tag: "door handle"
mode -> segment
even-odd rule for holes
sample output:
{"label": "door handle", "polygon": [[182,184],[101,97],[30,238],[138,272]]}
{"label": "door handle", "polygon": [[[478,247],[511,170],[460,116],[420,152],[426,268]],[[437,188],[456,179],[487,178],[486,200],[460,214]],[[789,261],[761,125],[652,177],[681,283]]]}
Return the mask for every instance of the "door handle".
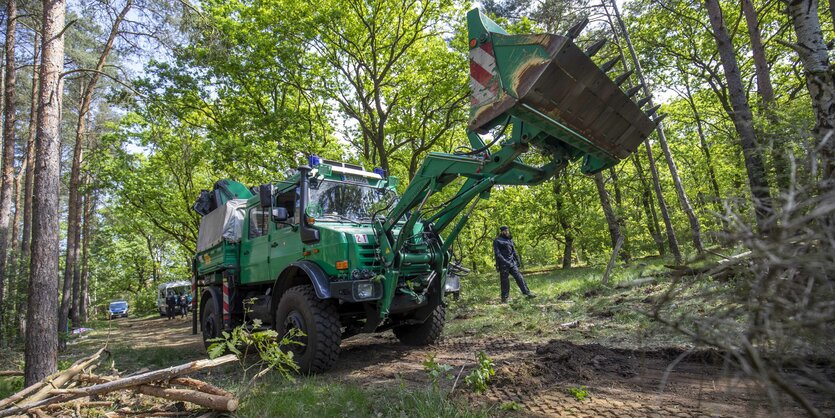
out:
{"label": "door handle", "polygon": [[279,245],[278,242],[273,242],[272,244],[271,242],[271,247],[274,248],[278,246]]}
{"label": "door handle", "polygon": [[244,250],[243,255],[247,255],[250,254],[250,251],[245,251]]}

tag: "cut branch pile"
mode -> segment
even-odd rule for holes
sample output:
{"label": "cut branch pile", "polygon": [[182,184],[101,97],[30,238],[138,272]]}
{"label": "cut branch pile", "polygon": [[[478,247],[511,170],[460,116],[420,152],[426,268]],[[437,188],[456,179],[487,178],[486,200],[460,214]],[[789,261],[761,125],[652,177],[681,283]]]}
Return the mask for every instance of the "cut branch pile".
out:
{"label": "cut branch pile", "polygon": [[[203,381],[183,376],[237,361],[234,355],[228,355],[210,360],[199,360],[155,371],[149,371],[129,376],[107,375],[97,375],[93,373],[106,351],[102,349],[92,355],[79,360],[67,369],[53,374],[7,398],[0,400],[0,417],[16,416],[27,414],[37,416],[62,415],[83,415],[80,410],[88,408],[110,408],[118,406],[119,400],[108,400],[107,397],[121,391],[127,391],[178,402],[188,402],[213,411],[224,412],[234,412],[238,406],[238,400],[233,394]],[[135,411],[129,408],[121,408],[107,416],[134,416],[148,412],[147,410]]]}

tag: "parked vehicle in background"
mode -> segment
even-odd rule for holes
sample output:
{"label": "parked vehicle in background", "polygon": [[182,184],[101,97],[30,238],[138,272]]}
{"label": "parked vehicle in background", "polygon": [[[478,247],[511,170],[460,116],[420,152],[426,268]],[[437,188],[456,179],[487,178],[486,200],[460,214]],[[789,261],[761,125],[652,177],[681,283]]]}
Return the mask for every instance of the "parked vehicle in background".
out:
{"label": "parked vehicle in background", "polygon": [[123,300],[116,300],[111,302],[110,303],[108,309],[108,319],[111,320],[118,317],[128,317],[128,312],[129,306],[127,301]]}
{"label": "parked vehicle in background", "polygon": [[191,281],[175,281],[173,282],[164,283],[158,286],[157,299],[157,304],[160,315],[164,317],[167,316],[167,303],[166,301],[168,296],[173,295],[177,296],[178,300],[181,296],[186,295],[188,304],[188,309],[191,310],[191,302],[192,298],[191,293]]}

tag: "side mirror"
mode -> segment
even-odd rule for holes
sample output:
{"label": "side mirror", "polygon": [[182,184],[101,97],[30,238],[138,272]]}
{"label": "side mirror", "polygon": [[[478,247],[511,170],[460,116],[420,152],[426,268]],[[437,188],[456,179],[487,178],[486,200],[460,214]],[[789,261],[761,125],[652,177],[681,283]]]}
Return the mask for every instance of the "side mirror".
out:
{"label": "side mirror", "polygon": [[270,207],[272,206],[273,188],[272,184],[263,184],[259,186],[259,190],[260,206],[263,208]]}
{"label": "side mirror", "polygon": [[287,209],[283,207],[275,207],[277,208],[273,208],[272,217],[273,221],[278,223],[285,222],[288,220],[289,216]]}

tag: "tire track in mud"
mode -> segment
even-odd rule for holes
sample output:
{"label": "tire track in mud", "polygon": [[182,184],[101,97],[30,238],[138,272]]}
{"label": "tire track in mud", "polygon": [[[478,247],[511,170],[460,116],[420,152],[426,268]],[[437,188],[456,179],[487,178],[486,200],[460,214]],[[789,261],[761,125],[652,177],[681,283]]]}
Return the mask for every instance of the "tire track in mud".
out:
{"label": "tire track in mud", "polygon": [[[769,416],[763,394],[751,381],[728,369],[709,353],[696,353],[680,361],[673,370],[667,368],[683,351],[679,349],[641,350],[612,349],[595,344],[579,345],[558,339],[543,343],[519,341],[509,338],[445,337],[434,346],[423,348],[405,347],[390,335],[365,336],[346,344],[336,374],[363,385],[387,384],[397,381],[419,386],[428,385],[428,379],[422,365],[428,353],[434,354],[438,363],[451,365],[456,375],[463,365],[464,370],[454,396],[465,399],[472,404],[491,404],[498,415],[500,405],[513,402],[521,409],[517,414],[536,417],[692,417]],[[476,366],[476,355],[482,350],[493,360],[496,373],[485,394],[474,394],[464,387],[463,378]],[[591,395],[582,401],[576,400],[566,389],[585,385]],[[788,407],[783,411],[795,415],[800,414],[799,410]]]}

